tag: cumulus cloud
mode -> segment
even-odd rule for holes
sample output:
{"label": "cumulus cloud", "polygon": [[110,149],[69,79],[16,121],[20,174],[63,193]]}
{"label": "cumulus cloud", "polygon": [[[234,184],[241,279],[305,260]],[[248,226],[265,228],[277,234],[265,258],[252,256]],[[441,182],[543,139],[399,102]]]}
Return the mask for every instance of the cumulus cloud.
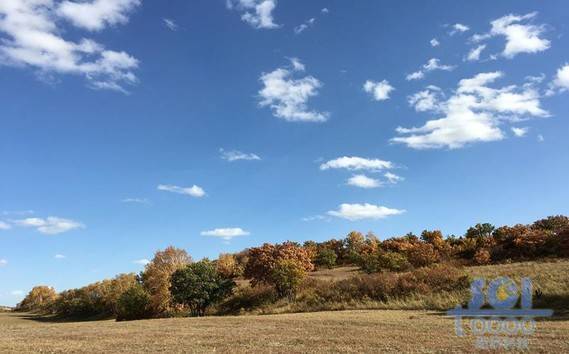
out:
{"label": "cumulus cloud", "polygon": [[223,149],[220,149],[221,158],[230,162],[232,162],[240,160],[261,160],[261,159],[257,154],[251,153],[245,153],[238,150],[235,150],[227,151]]}
{"label": "cumulus cloud", "polygon": [[390,98],[390,94],[394,89],[394,87],[390,85],[387,80],[383,80],[380,82],[375,82],[367,79],[363,86],[364,91],[368,93],[372,96],[374,100],[379,101],[387,100]]}
{"label": "cumulus cloud", "polygon": [[50,216],[46,218],[28,218],[19,220],[15,220],[13,223],[18,226],[25,227],[34,228],[39,232],[44,234],[53,235],[62,233],[78,229],[86,228],[82,223],[68,219]]}
{"label": "cumulus cloud", "polygon": [[457,33],[463,33],[469,30],[470,28],[466,25],[460,23],[456,23],[456,24],[451,25],[451,30],[449,33],[451,36]]}
{"label": "cumulus cloud", "polygon": [[166,27],[172,31],[177,31],[179,27],[174,20],[166,18],[163,18],[163,22]]}
{"label": "cumulus cloud", "polygon": [[569,64],[565,64],[565,65],[558,69],[555,76],[554,80],[550,83],[548,92],[546,93],[549,95],[555,94],[557,92],[561,92],[569,90]]}
{"label": "cumulus cloud", "polygon": [[406,210],[393,209],[382,206],[367,203],[363,204],[350,204],[344,203],[339,206],[337,210],[328,211],[328,215],[353,221],[365,219],[381,219],[385,218],[389,216],[402,214]]}
{"label": "cumulus cloud", "polygon": [[[34,69],[40,77],[54,74],[72,74],[84,76],[92,89],[107,89],[126,92],[124,86],[135,84],[138,80],[133,72],[138,66],[138,60],[123,51],[108,50],[101,44],[91,39],[83,38],[76,41],[68,40],[62,36],[67,33],[59,26],[61,16],[70,19],[73,25],[95,29],[103,29],[106,25],[124,22],[125,15],[122,11],[114,14],[117,16],[110,16],[106,11],[104,16],[98,13],[93,15],[97,20],[81,15],[83,10],[61,10],[70,8],[74,9],[105,4],[110,0],[103,1],[72,3],[66,0],[59,8],[52,0],[1,0],[0,5],[0,64],[22,67],[28,67]],[[77,11],[76,17],[70,17],[73,11]],[[115,4],[114,0],[109,2]]]}
{"label": "cumulus cloud", "polygon": [[476,61],[480,60],[480,56],[482,52],[486,47],[486,46],[487,45],[483,44],[476,47],[477,48],[472,48],[469,52],[466,58],[467,61]]}
{"label": "cumulus cloud", "polygon": [[510,14],[497,19],[491,22],[491,27],[490,32],[483,34],[477,34],[472,37],[473,42],[479,42],[493,37],[500,36],[505,37],[506,43],[501,55],[507,58],[512,58],[521,53],[536,53],[544,51],[550,48],[550,41],[541,37],[545,29],[545,25],[536,25],[528,23],[537,16],[537,12],[533,12],[525,15],[518,15]]}
{"label": "cumulus cloud", "polygon": [[408,102],[417,112],[433,111],[438,109],[442,96],[441,89],[435,86],[431,85],[426,88],[426,89],[416,93],[408,97]]}
{"label": "cumulus cloud", "polygon": [[503,139],[504,135],[499,126],[501,122],[514,121],[535,117],[546,117],[550,114],[541,108],[540,95],[532,86],[521,86],[512,85],[497,89],[487,86],[504,75],[500,72],[490,72],[488,73],[481,73],[471,78],[461,80],[455,93],[446,100],[433,104],[432,113],[442,114],[441,118],[427,121],[422,127],[406,128],[399,127],[396,131],[402,136],[392,138],[391,142],[402,143],[414,149],[442,148],[447,147],[451,149],[462,147],[469,143],[494,141]]}
{"label": "cumulus cloud", "polygon": [[347,184],[349,185],[367,189],[380,187],[382,185],[380,181],[362,174],[352,176],[353,177],[349,178]]}
{"label": "cumulus cloud", "polygon": [[245,236],[250,235],[250,232],[244,230],[238,227],[232,228],[218,228],[211,230],[201,232],[201,236],[208,236],[217,237],[222,239],[226,241],[229,241],[235,237],[241,236]]}
{"label": "cumulus cloud", "polygon": [[68,20],[78,27],[93,31],[100,31],[109,25],[124,24],[128,22],[128,14],[135,8],[140,5],[140,0],[95,0],[91,1],[64,1],[58,6],[57,11],[58,15]]}
{"label": "cumulus cloud", "polygon": [[0,221],[0,230],[7,230],[11,229],[11,225],[3,221]]}
{"label": "cumulus cloud", "polygon": [[511,129],[513,133],[516,137],[524,137],[527,133],[529,130],[529,128],[525,127],[516,128],[518,127],[512,127]]}
{"label": "cumulus cloud", "polygon": [[142,265],[146,265],[150,263],[150,260],[143,258],[145,259],[141,259],[135,260],[132,262],[135,264]]}
{"label": "cumulus cloud", "polygon": [[414,80],[424,79],[426,73],[433,71],[439,70],[446,71],[451,71],[455,69],[455,66],[441,64],[439,59],[435,58],[431,58],[427,63],[423,65],[422,69],[407,75],[405,79],[409,81]]}
{"label": "cumulus cloud", "polygon": [[322,7],[321,12],[325,14],[329,13],[329,9],[327,8],[323,8]]}
{"label": "cumulus cloud", "polygon": [[440,45],[440,42],[435,38],[434,38],[430,40],[430,44],[432,47],[436,47]]}
{"label": "cumulus cloud", "polygon": [[272,29],[280,27],[274,22],[273,11],[276,8],[277,2],[276,0],[227,0],[227,7],[230,9],[235,9],[242,12],[241,19],[256,29]]}
{"label": "cumulus cloud", "polygon": [[161,191],[165,191],[175,193],[189,196],[199,198],[205,196],[205,191],[200,187],[196,185],[194,185],[191,187],[182,187],[174,185],[165,185],[161,184],[159,185],[158,185],[157,189]]}
{"label": "cumulus cloud", "polygon": [[321,170],[335,169],[360,170],[378,171],[386,169],[390,169],[394,167],[392,162],[378,159],[371,159],[354,156],[343,156],[326,162],[320,165]]}
{"label": "cumulus cloud", "polygon": [[327,120],[329,113],[314,111],[308,109],[307,104],[310,98],[318,95],[318,89],[323,86],[320,81],[312,76],[306,76],[302,78],[296,79],[291,76],[296,73],[303,72],[305,69],[304,65],[296,58],[292,58],[291,61],[292,68],[281,67],[271,72],[262,74],[260,78],[263,87],[259,92],[261,107],[269,106],[272,110],[274,116],[292,122],[323,122]]}

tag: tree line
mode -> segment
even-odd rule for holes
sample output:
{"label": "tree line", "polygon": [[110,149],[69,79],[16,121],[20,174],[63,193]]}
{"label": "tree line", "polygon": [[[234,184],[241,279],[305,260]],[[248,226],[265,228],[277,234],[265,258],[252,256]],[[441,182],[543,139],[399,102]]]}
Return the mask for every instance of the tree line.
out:
{"label": "tree line", "polygon": [[[381,240],[372,233],[351,232],[343,239],[333,239],[323,242],[307,241],[302,244],[288,241],[280,244],[265,244],[233,254],[221,254],[214,262],[206,259],[195,262],[185,250],[171,247],[158,251],[140,274],[122,274],[76,289],[65,290],[59,293],[49,286],[35,286],[18,305],[17,310],[39,312],[71,317],[114,316],[118,320],[128,320],[179,315],[205,316],[212,307],[218,307],[218,313],[223,313],[223,306],[246,307],[262,301],[264,294],[271,294],[273,301],[280,299],[295,301],[298,289],[312,286],[310,293],[319,301],[327,299],[355,300],[369,298],[384,300],[388,298],[445,289],[462,289],[468,286],[468,278],[458,269],[465,266],[540,259],[547,257],[569,257],[569,217],[558,215],[539,220],[531,224],[496,227],[487,223],[473,225],[461,236],[444,236],[440,230],[425,230],[419,235],[412,234]],[[373,275],[324,286],[313,285],[306,275],[318,268],[331,268],[348,265],[357,266],[365,273]]]}

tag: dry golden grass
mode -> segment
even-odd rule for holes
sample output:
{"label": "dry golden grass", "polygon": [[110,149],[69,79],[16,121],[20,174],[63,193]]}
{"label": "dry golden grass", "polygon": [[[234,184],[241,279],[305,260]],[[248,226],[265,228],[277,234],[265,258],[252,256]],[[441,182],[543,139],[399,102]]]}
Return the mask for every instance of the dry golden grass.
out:
{"label": "dry golden grass", "polygon": [[[453,320],[432,312],[410,311],[366,311],[327,312],[255,316],[240,316],[162,319],[127,322],[104,321],[63,323],[44,322],[28,319],[23,314],[5,313],[0,314],[0,352],[132,352],[277,352],[281,353],[324,352],[473,352],[473,337],[458,338],[454,333]],[[569,321],[546,321],[538,323],[536,335],[530,339],[531,352],[569,352]]]}

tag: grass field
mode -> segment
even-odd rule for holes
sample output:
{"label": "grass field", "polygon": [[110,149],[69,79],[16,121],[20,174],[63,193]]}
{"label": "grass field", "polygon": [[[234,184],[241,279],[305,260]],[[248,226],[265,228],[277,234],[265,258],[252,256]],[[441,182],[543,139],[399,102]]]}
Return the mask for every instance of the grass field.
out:
{"label": "grass field", "polygon": [[[26,314],[0,313],[0,352],[149,352],[280,352],[284,353],[307,352],[469,352],[473,350],[473,339],[469,337],[459,338],[454,333],[453,320],[432,312],[375,310],[251,316],[160,319],[128,322],[105,321],[54,323],[29,319]],[[538,323],[536,334],[529,341],[531,352],[556,353],[569,352],[569,321],[544,321]]]}
{"label": "grass field", "polygon": [[[416,306],[420,308],[426,304],[418,293],[415,298],[384,305],[390,308],[400,306],[399,310],[375,309],[282,314],[160,319],[125,322],[116,322],[112,320],[81,322],[54,322],[48,319],[21,313],[0,313],[0,352],[190,352],[280,352],[284,353],[305,352],[473,352],[475,339],[471,336],[457,337],[454,330],[454,320],[432,311],[404,310]],[[545,294],[539,300],[541,307],[554,308],[557,315],[554,319],[538,321],[536,333],[528,339],[530,352],[557,353],[569,352],[569,318],[566,310],[569,305],[569,261],[556,260],[545,262],[529,262],[466,268],[472,277],[510,276],[517,280],[524,275],[534,279],[534,286]],[[355,268],[346,267],[312,273],[312,277],[330,281],[348,278],[359,273]],[[382,308],[380,304],[362,304],[374,308]],[[283,305],[282,310],[291,310]]]}

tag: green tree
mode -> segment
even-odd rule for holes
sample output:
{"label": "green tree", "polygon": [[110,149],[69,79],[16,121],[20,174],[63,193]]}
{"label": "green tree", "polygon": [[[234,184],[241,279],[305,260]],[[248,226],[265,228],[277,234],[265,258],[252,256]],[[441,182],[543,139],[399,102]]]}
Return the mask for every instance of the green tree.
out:
{"label": "green tree", "polygon": [[282,259],[277,262],[276,266],[272,269],[271,276],[271,280],[274,286],[278,296],[283,297],[287,296],[289,297],[293,297],[306,276],[306,272],[303,266],[299,262],[292,259]]}
{"label": "green tree", "polygon": [[150,303],[151,299],[148,293],[141,284],[136,284],[122,293],[118,299],[116,306],[116,321],[144,319],[148,317],[150,313]]}
{"label": "green tree", "polygon": [[336,253],[333,250],[324,248],[320,250],[317,254],[315,261],[316,264],[320,266],[325,267],[329,269],[333,268],[336,265],[337,257]]}
{"label": "green tree", "polygon": [[189,307],[193,316],[203,316],[209,306],[218,302],[230,295],[235,284],[233,280],[224,278],[220,273],[218,273],[214,264],[207,260],[203,260],[186,266],[174,272],[171,277],[171,282],[170,291],[174,302],[180,304],[185,305]]}

